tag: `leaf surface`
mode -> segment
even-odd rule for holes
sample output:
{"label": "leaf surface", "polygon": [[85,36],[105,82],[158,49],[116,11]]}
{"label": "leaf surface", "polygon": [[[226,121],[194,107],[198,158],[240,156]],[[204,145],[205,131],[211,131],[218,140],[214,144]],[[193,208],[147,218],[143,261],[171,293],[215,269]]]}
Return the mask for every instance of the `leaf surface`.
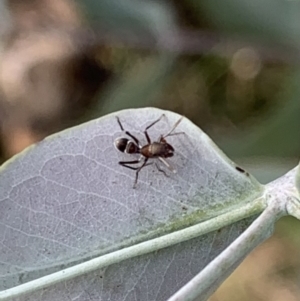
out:
{"label": "leaf surface", "polygon": [[[184,117],[175,132],[186,133],[166,138],[175,150],[175,156],[167,160],[178,171],[175,175],[153,158],[169,177],[158,171],[155,164],[147,166],[141,170],[137,187],[133,189],[135,171],[120,166],[117,161],[136,160],[140,155],[123,154],[114,148],[114,139],[126,136],[117,123],[116,116],[120,118],[124,128],[137,137],[142,145],[146,144],[144,129],[163,114],[167,116],[148,130],[152,142],[169,131],[179,118],[178,114],[151,108],[119,111],[52,136],[12,159],[0,168],[0,288],[6,289],[97,256],[150,239],[205,221],[249,203],[262,195],[263,187],[249,174],[236,167],[199,128]],[[135,258],[43,290],[43,297],[57,295],[61,301],[75,294],[101,295],[103,300],[164,300],[202,268],[241,233],[252,220],[248,219],[222,229],[153,253]],[[42,291],[37,291],[30,300],[39,300]]]}

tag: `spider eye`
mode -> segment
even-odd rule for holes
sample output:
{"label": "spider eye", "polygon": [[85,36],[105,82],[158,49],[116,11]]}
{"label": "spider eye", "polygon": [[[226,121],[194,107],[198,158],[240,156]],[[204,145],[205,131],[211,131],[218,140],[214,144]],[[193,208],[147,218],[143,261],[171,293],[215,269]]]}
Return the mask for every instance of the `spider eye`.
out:
{"label": "spider eye", "polygon": [[166,152],[165,156],[168,157],[172,157],[174,154],[174,149],[170,144],[166,144]]}
{"label": "spider eye", "polygon": [[168,151],[169,153],[173,153],[174,152],[174,148],[169,144],[168,145]]}

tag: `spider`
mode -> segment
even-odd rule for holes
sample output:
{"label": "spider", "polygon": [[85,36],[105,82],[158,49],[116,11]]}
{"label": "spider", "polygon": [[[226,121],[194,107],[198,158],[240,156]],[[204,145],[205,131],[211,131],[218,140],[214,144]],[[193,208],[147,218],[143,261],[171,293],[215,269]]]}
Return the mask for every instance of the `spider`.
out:
{"label": "spider", "polygon": [[[136,170],[136,174],[133,188],[137,188],[136,187],[138,180],[139,173],[143,167],[153,164],[153,162],[147,163],[150,158],[152,159],[154,158],[160,160],[168,169],[174,173],[177,171],[164,159],[174,156],[174,150],[173,146],[166,141],[167,137],[176,135],[181,134],[186,134],[183,132],[178,132],[174,133],[174,131],[182,120],[183,116],[176,122],[168,133],[164,135],[161,135],[158,141],[151,142],[151,140],[147,131],[153,126],[161,120],[166,115],[162,114],[160,117],[145,128],[144,133],[147,141],[146,145],[142,146],[137,138],[128,131],[124,133],[132,139],[121,137],[115,139],[114,144],[116,149],[124,153],[131,154],[140,154],[140,158],[138,160],[128,161],[119,161],[118,163],[123,166],[132,170]],[[116,117],[119,125],[122,131],[125,131],[120,120],[119,117]],[[167,176],[164,170],[160,169],[156,163],[155,164],[158,170],[162,172]],[[140,166],[136,167],[130,166],[142,162]]]}

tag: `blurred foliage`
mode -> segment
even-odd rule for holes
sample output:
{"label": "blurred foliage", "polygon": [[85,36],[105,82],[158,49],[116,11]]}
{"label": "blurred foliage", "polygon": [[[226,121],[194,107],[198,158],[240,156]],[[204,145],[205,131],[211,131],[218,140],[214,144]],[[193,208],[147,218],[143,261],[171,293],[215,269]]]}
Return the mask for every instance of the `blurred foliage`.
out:
{"label": "blurred foliage", "polygon": [[[114,66],[117,74],[126,75],[134,73],[136,77],[132,79],[132,84],[116,87],[121,91],[126,91],[120,98],[113,96],[114,101],[99,112],[104,113],[126,107],[145,106],[152,105],[178,112],[185,115],[204,129],[225,151],[230,156],[297,156],[300,148],[300,140],[296,138],[300,120],[297,116],[300,104],[297,100],[297,72],[293,71],[298,58],[295,54],[295,46],[288,42],[294,38],[294,32],[289,39],[285,34],[285,39],[281,38],[285,32],[289,32],[289,22],[285,20],[286,27],[284,31],[277,33],[276,28],[271,26],[275,22],[272,11],[267,23],[263,17],[251,13],[244,7],[247,3],[241,1],[240,6],[230,1],[228,8],[227,3],[219,2],[200,3],[191,1],[173,1],[181,29],[203,29],[213,37],[213,31],[221,27],[221,31],[227,31],[223,40],[216,40],[208,53],[195,49],[193,55],[185,54],[185,46],[171,72],[164,73],[164,63],[156,63],[161,66],[160,76],[150,73],[147,61],[153,59],[153,52],[149,46],[147,51],[133,50],[134,56],[122,49],[118,52],[123,64]],[[254,63],[247,56],[247,49],[256,55],[257,72],[252,79],[243,76]],[[257,43],[269,46],[263,56],[256,47]],[[250,5],[252,10],[261,10],[265,4]],[[240,38],[240,43],[226,38],[237,34]],[[233,22],[231,16],[238,14],[240,8],[242,17],[236,18]],[[223,5],[225,10],[218,10],[214,15],[214,9]],[[164,86],[162,92],[156,88]],[[256,26],[265,30],[256,30]],[[143,90],[147,83],[148,90]],[[275,2],[281,7],[283,3]],[[244,58],[239,54],[245,52]],[[164,39],[164,31],[160,34]],[[155,95],[149,99],[149,94]],[[200,39],[203,32],[199,32]],[[271,37],[266,40],[265,35]],[[239,55],[240,62],[236,62]],[[166,74],[171,74],[167,79]],[[135,87],[133,92],[130,87]]]}
{"label": "blurred foliage", "polygon": [[[84,2],[78,1],[79,7],[92,27],[93,31],[82,25],[79,13],[76,22],[76,8],[69,9],[70,21],[64,19],[63,30],[71,25],[83,31],[77,36],[80,41],[74,43],[84,52],[92,48],[98,51],[97,60],[114,74],[114,81],[107,82],[97,103],[91,107],[87,106],[90,101],[82,102],[81,109],[82,114],[71,118],[73,124],[124,108],[132,107],[155,106],[176,111],[188,117],[205,130],[229,156],[297,156],[300,148],[300,140],[296,138],[300,120],[297,116],[300,104],[297,100],[298,77],[295,65],[299,59],[295,54],[298,44],[296,39],[299,22],[293,10],[297,5],[280,1],[273,2],[271,11],[266,3],[228,0],[224,2],[215,0],[211,1],[173,0],[169,2],[143,1],[99,1],[89,0]],[[20,6],[18,1],[8,0],[8,4],[21,25],[25,25],[31,30],[39,30],[46,25],[57,28],[63,18],[63,10],[58,9],[61,1],[65,8],[70,1],[65,0],[47,1],[37,3],[33,0],[22,1],[22,10],[14,8]],[[37,14],[43,15],[27,25],[26,16],[32,16],[28,12],[24,13],[26,5]],[[279,26],[276,11],[283,8],[287,15],[279,14],[281,25]],[[40,116],[34,124],[44,121],[46,117]],[[64,112],[74,112],[71,104]],[[66,79],[66,84],[72,89],[73,84]],[[58,114],[58,118],[66,119],[66,115]],[[45,129],[44,136],[53,131]],[[31,92],[30,99],[35,99],[35,95]],[[47,14],[43,4],[52,14]],[[65,127],[70,125],[66,122],[61,122]]]}
{"label": "blurred foliage", "polygon": [[299,1],[267,0],[264,1],[254,0],[250,2],[245,0],[228,0],[224,1],[218,0],[204,0],[200,2],[196,0],[186,0],[200,13],[205,12],[206,17],[212,21],[217,27],[223,31],[240,34],[248,39],[258,39],[266,43],[274,43],[290,52],[293,49],[298,50],[300,43],[300,34],[299,30],[300,24],[299,14],[300,10],[300,5]]}

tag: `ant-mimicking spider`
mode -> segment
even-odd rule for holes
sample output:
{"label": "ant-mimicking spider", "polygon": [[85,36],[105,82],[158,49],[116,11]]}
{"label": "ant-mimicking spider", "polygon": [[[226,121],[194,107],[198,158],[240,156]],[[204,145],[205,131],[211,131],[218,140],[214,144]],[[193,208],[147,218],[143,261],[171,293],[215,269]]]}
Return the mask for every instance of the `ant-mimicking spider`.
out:
{"label": "ant-mimicking spider", "polygon": [[[180,132],[172,133],[177,127],[182,120],[183,116],[178,120],[167,134],[161,135],[158,141],[152,142],[147,131],[153,126],[161,120],[166,115],[162,114],[158,119],[145,128],[144,133],[148,144],[142,146],[137,138],[128,131],[124,132],[132,139],[124,138],[125,137],[116,138],[114,142],[116,149],[124,153],[131,154],[140,154],[140,158],[138,160],[128,161],[119,161],[118,163],[124,167],[134,170],[136,170],[136,174],[133,188],[135,188],[138,181],[138,177],[139,173],[143,167],[153,164],[153,162],[147,163],[150,158],[159,159],[168,169],[174,173],[177,171],[164,159],[174,155],[174,150],[173,146],[165,141],[167,137],[176,135],[181,134],[185,134],[184,132]],[[125,131],[120,120],[119,117],[116,117],[119,125],[122,131]],[[129,166],[132,164],[139,164],[143,159],[143,163],[138,167]],[[158,170],[162,172],[167,176],[164,170],[160,169],[158,165],[155,163]]]}

